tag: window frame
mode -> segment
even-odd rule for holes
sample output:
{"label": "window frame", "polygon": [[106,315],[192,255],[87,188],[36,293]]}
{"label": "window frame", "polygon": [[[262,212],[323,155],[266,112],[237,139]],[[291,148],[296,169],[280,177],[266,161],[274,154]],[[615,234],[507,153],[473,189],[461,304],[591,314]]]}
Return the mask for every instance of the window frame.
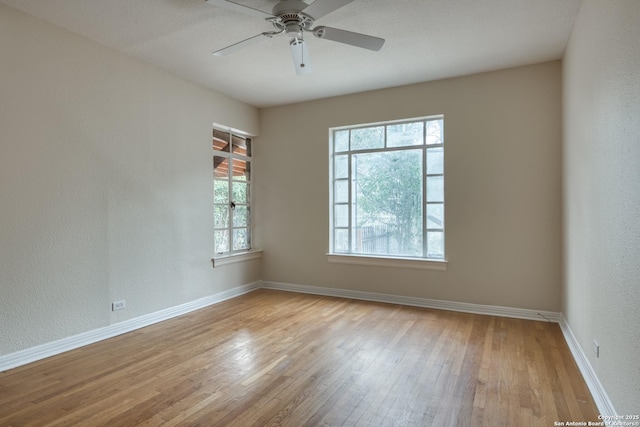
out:
{"label": "window frame", "polygon": [[[445,127],[443,114],[397,120],[336,127],[329,128],[329,251],[326,258],[329,262],[367,265],[378,265],[421,268],[444,270],[446,266],[445,224],[444,217],[445,207],[444,184],[445,179],[444,158]],[[422,195],[421,199],[422,231],[422,256],[410,256],[361,252],[355,250],[354,243],[354,232],[355,228],[353,210],[354,200],[353,179],[353,156],[357,154],[395,152],[405,150],[421,150],[422,160]],[[389,146],[389,137],[388,127],[401,124],[419,123],[422,122],[422,140],[420,144],[412,145]],[[351,136],[353,130],[363,129],[383,127],[382,135],[383,141],[382,148],[353,149]],[[427,200],[427,179],[431,177],[443,177],[442,201]],[[427,153],[429,148],[442,148],[442,171],[438,173],[431,173],[427,166]],[[436,257],[428,252],[428,232],[442,232],[442,257]],[[427,210],[428,205],[441,205],[443,210],[441,227],[428,227]],[[428,144],[428,122],[435,120],[441,121],[440,142],[436,144]],[[335,210],[337,205],[348,205],[347,226],[340,227],[336,225]],[[336,230],[346,230],[348,237],[347,250],[336,250]],[[336,156],[346,156],[347,170],[346,179],[342,176],[336,176]],[[336,134],[341,131],[348,131],[347,149],[336,151]],[[338,181],[346,181],[347,193],[347,201],[336,201],[336,186]]]}
{"label": "window frame", "polygon": [[[212,164],[213,182],[214,232],[214,256],[212,260],[214,267],[228,264],[244,260],[244,258],[238,258],[248,253],[259,252],[252,249],[253,227],[253,214],[252,203],[253,199],[252,142],[252,137],[246,133],[214,124],[212,135],[213,151]],[[215,214],[216,206],[228,205],[228,222],[226,227],[217,227],[215,221]],[[233,201],[233,183],[246,183],[248,196],[244,202]],[[223,203],[216,202],[215,187],[216,181],[220,182],[227,181],[228,201]],[[247,219],[248,225],[234,226],[234,210],[238,207],[245,207],[248,211]],[[215,234],[219,231],[228,231],[228,250],[220,252],[216,246]],[[234,249],[234,230],[245,229],[248,247]],[[233,170],[233,161],[245,162],[245,171],[249,174],[245,179],[234,179]],[[227,178],[216,176],[216,157],[221,157],[227,159]],[[222,134],[229,135],[226,141],[229,151],[215,149],[215,139],[223,140],[215,136]],[[247,154],[242,154],[234,151],[234,137],[245,141]],[[228,260],[233,257],[236,261]],[[247,260],[255,258],[249,256]]]}

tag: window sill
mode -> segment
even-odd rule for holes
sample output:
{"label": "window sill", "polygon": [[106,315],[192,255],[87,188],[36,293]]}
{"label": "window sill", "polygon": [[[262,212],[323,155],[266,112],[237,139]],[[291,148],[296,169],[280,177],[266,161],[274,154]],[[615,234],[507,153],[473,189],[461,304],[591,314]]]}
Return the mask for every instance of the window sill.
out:
{"label": "window sill", "polygon": [[214,268],[236,263],[262,258],[263,250],[250,250],[250,251],[225,255],[220,255],[212,258],[212,265]]}
{"label": "window sill", "polygon": [[447,267],[447,260],[442,260],[415,258],[387,257],[381,256],[358,255],[350,254],[341,254],[327,253],[327,261],[331,263],[386,267],[392,267],[411,268],[433,270],[446,271]]}

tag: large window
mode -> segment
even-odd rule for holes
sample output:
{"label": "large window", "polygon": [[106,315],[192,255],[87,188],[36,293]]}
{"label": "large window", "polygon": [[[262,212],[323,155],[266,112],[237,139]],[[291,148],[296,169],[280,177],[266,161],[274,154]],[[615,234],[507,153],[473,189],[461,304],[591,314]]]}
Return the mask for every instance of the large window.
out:
{"label": "large window", "polygon": [[214,216],[215,251],[218,254],[229,254],[251,250],[251,139],[225,130],[213,129],[213,140]]}
{"label": "large window", "polygon": [[444,120],[442,116],[332,129],[330,145],[331,160],[330,165],[331,223],[330,252],[334,254],[352,254],[378,256],[419,258],[445,260],[444,213],[444,140],[443,136]]}

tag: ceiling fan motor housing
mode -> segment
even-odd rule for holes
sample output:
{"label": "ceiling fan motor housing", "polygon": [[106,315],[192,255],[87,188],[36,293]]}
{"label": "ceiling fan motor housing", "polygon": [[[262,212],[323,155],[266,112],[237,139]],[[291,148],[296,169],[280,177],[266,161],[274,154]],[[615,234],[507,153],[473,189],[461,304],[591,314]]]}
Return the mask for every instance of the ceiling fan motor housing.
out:
{"label": "ceiling fan motor housing", "polygon": [[284,28],[287,35],[293,37],[301,37],[303,30],[310,29],[315,19],[301,12],[303,10],[309,5],[301,0],[285,0],[276,4],[271,13],[278,18],[278,24]]}
{"label": "ceiling fan motor housing", "polygon": [[301,11],[306,8],[308,4],[300,0],[284,0],[277,3],[273,8],[271,13],[275,16],[280,16],[284,14],[289,13],[297,15],[297,13]]}

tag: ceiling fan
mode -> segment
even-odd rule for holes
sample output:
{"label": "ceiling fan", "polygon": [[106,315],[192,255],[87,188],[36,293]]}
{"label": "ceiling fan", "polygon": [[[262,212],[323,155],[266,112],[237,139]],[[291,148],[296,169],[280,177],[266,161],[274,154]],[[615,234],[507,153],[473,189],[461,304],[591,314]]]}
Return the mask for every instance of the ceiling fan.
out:
{"label": "ceiling fan", "polygon": [[354,0],[316,0],[312,3],[308,4],[301,0],[281,0],[273,8],[271,14],[260,10],[227,0],[205,0],[207,3],[218,6],[263,19],[272,24],[275,30],[262,33],[246,39],[214,52],[214,56],[226,56],[246,47],[281,34],[285,34],[290,37],[290,46],[297,75],[307,74],[311,72],[311,63],[304,37],[305,32],[312,33],[315,37],[334,41],[379,52],[385,41],[384,39],[363,34],[324,26],[312,26],[316,20],[352,2]]}

